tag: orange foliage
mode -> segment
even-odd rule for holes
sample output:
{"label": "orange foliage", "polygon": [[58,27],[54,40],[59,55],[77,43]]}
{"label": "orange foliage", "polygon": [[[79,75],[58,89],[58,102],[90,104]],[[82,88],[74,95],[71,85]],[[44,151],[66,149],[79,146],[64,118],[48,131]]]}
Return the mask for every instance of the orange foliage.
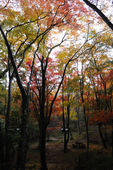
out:
{"label": "orange foliage", "polygon": [[71,27],[74,26],[80,26],[80,24],[77,24],[77,18],[83,16],[83,15],[85,16],[90,13],[88,13],[87,8],[85,8],[84,3],[79,1],[80,0],[70,0],[72,1],[64,0],[28,0],[20,0],[21,8],[23,9],[24,13],[24,19],[27,20],[29,19],[32,20],[37,17],[38,18],[40,18],[40,20],[38,20],[39,25],[43,24],[49,27],[52,25],[54,25],[59,26],[69,24],[67,25]]}

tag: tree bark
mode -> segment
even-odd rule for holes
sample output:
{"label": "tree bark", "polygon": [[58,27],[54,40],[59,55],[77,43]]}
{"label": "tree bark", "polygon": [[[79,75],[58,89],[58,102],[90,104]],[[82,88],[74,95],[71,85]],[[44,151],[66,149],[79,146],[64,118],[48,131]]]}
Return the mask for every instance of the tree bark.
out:
{"label": "tree bark", "polygon": [[22,107],[21,105],[22,109],[21,116],[20,131],[20,139],[18,145],[17,155],[16,170],[25,170],[26,159],[26,155],[28,150],[28,137],[27,139],[28,128],[27,123],[28,125],[28,117],[26,112],[27,102],[27,96],[24,96],[26,97],[22,99]]}
{"label": "tree bark", "polygon": [[83,62],[82,64],[82,68],[81,73],[82,71],[82,77],[80,81],[80,90],[81,96],[83,107],[84,117],[86,128],[87,142],[87,148],[86,149],[88,154],[89,148],[89,135],[88,124],[88,120],[86,114],[86,108],[84,104],[84,95],[83,97],[84,93],[84,81],[83,68]]}
{"label": "tree bark", "polygon": [[41,170],[48,170],[47,166],[46,157],[46,145],[45,147],[46,141],[46,129],[43,124],[40,124],[40,152],[41,166]]}
{"label": "tree bark", "polygon": [[63,104],[62,108],[63,112],[62,110],[62,116],[63,126],[64,140],[64,150],[63,148],[64,152],[65,153],[67,149],[66,135],[65,127],[66,129],[65,125],[65,121],[64,108],[64,102],[63,89],[63,83],[62,86],[62,106]]}
{"label": "tree bark", "polygon": [[10,132],[10,126],[9,119],[11,104],[11,91],[12,79],[10,71],[10,65],[9,60],[8,58],[8,62],[9,76],[9,81],[8,94],[8,98],[7,111],[5,117],[5,150],[6,148],[5,155],[5,168],[8,170],[12,169],[11,160],[11,147],[12,143],[11,139],[12,141],[11,137],[12,139]]}
{"label": "tree bark", "polygon": [[87,118],[85,114],[86,114],[85,111],[85,107],[84,109],[84,116],[86,128],[86,132],[87,140],[87,146],[86,150],[88,153],[89,149],[89,135],[88,122]]}
{"label": "tree bark", "polygon": [[104,148],[107,149],[106,139],[104,139],[101,128],[102,126],[100,122],[98,125],[100,137],[101,137],[102,143]]}
{"label": "tree bark", "polygon": [[[68,105],[67,108],[67,126],[66,128],[65,126],[66,122],[65,124],[64,110],[63,113],[63,123],[64,137],[64,152],[65,154],[67,150],[67,146],[69,139],[69,132],[70,132],[69,125],[69,121],[70,109],[70,105]],[[68,97],[68,103],[69,101],[69,95]],[[66,131],[66,129],[67,127],[68,131]]]}
{"label": "tree bark", "polygon": [[5,170],[6,169],[5,166],[5,161],[4,148],[4,136],[3,129],[1,121],[0,122],[0,170]]}
{"label": "tree bark", "polygon": [[79,107],[80,106],[76,107],[77,117],[77,129],[79,136],[81,134],[80,129],[79,120],[80,122],[79,117]]}
{"label": "tree bark", "polygon": [[113,156],[113,118],[112,120],[112,158]]}

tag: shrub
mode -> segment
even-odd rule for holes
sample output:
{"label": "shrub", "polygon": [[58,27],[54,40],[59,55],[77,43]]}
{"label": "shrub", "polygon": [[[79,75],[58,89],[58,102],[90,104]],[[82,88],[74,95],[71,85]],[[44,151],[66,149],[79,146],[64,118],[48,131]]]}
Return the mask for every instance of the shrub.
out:
{"label": "shrub", "polygon": [[95,155],[97,153],[95,151],[91,151],[87,153],[85,150],[83,153],[82,151],[79,155],[78,157],[77,155],[76,161],[76,165],[75,170],[84,169],[86,168],[86,163],[87,165],[88,160],[92,159]]}
{"label": "shrub", "polygon": [[75,170],[80,170],[78,169],[87,170],[113,170],[113,158],[110,156],[101,154],[97,155],[99,153],[96,151],[89,151],[88,156],[86,151],[85,150],[83,153],[82,151],[76,159],[76,165]]}
{"label": "shrub", "polygon": [[86,164],[86,168],[84,169],[89,170],[113,170],[113,158],[109,156],[103,155],[100,155],[96,156],[87,162],[89,163]]}

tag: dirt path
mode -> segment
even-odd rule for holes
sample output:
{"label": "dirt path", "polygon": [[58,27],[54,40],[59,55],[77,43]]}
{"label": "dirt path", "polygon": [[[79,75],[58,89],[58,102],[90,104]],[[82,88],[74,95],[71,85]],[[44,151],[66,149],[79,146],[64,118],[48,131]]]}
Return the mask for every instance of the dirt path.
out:
{"label": "dirt path", "polygon": [[[74,140],[69,142],[68,145],[68,149],[66,153],[64,155],[63,149],[63,145],[65,144],[57,142],[56,141],[60,140],[56,138],[54,139],[55,138],[50,138],[50,141],[46,143],[46,154],[48,170],[73,170],[76,164],[76,161],[78,153],[79,153],[84,150],[73,149],[72,145],[74,142]],[[36,164],[36,170],[38,170],[40,165],[40,159],[39,150],[37,148],[37,143],[33,143],[35,144],[30,145],[28,157],[28,166],[32,164]],[[54,143],[55,142],[57,143]]]}
{"label": "dirt path", "polygon": [[[49,139],[49,141],[46,141],[46,154],[48,170],[74,170],[74,168],[78,159],[79,154],[82,152],[82,156],[84,151],[85,153],[86,149],[81,149],[73,148],[72,145],[73,143],[74,145],[75,141],[80,141],[84,143],[86,146],[86,136],[85,132],[80,135],[77,135],[76,133],[73,135],[74,139],[69,141],[69,142],[67,146],[68,149],[66,153],[64,155],[63,148],[63,138],[62,136],[58,137],[51,136]],[[38,142],[37,140],[35,141],[30,142],[29,150],[27,160],[27,166],[30,167],[35,165],[35,169],[31,169],[34,170],[39,170],[40,168],[40,155],[38,147]],[[92,142],[90,142],[90,149],[96,150],[100,150],[102,147],[101,143],[97,144],[96,145],[95,141],[100,141],[100,139],[98,133],[96,132],[99,132],[95,130],[95,131],[89,133],[90,137],[90,140],[92,140]]]}
{"label": "dirt path", "polygon": [[74,149],[72,146],[72,145],[74,142],[75,141],[70,141],[72,142],[69,142],[67,147],[68,149],[66,153],[64,155],[63,148],[64,144],[62,143],[55,144],[51,145],[52,144],[46,144],[46,151],[47,161],[48,169],[51,170],[73,170],[76,164],[76,160],[79,153],[84,151],[82,150],[84,149]]}

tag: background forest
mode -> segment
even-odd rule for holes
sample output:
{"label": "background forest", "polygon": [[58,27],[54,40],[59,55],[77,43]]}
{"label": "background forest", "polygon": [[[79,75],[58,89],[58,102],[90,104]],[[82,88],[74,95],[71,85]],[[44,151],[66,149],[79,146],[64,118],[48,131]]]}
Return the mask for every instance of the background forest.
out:
{"label": "background forest", "polygon": [[[113,59],[112,55],[113,51],[113,18],[112,14],[113,8],[113,2],[110,0],[107,1],[101,0],[25,0],[2,0],[0,3],[0,170],[17,170],[36,169],[36,165],[27,166],[30,158],[30,150],[33,141],[37,141],[38,147],[35,148],[36,153],[32,152],[31,155],[37,157],[38,169],[45,170],[50,169],[47,162],[53,150],[48,151],[47,144],[52,140],[59,140],[62,144],[63,153],[62,158],[64,158],[68,151],[69,142],[73,148],[77,149],[76,141],[80,140],[84,142],[80,135],[85,133],[85,141],[79,149],[85,149],[84,156],[86,158],[84,163],[80,156],[75,157],[79,151],[71,152],[71,156],[61,162],[68,165],[67,160],[71,157],[76,160],[72,165],[71,169],[91,169],[93,164],[97,165],[97,169],[103,169],[98,165],[105,159],[107,162],[108,169],[113,168],[112,160],[113,154],[113,92]],[[110,150],[110,157],[100,157],[96,160],[89,160],[90,156],[90,143],[94,142],[91,137],[91,132],[96,138],[97,132],[99,137],[96,139],[97,145],[100,140],[104,151]],[[56,169],[65,169],[65,167],[58,167],[58,162]],[[51,142],[49,150],[54,145]],[[96,151],[92,154],[96,155]],[[58,154],[56,149],[56,155]],[[85,164],[89,161],[89,164]],[[53,153],[55,148],[54,146]]]}

